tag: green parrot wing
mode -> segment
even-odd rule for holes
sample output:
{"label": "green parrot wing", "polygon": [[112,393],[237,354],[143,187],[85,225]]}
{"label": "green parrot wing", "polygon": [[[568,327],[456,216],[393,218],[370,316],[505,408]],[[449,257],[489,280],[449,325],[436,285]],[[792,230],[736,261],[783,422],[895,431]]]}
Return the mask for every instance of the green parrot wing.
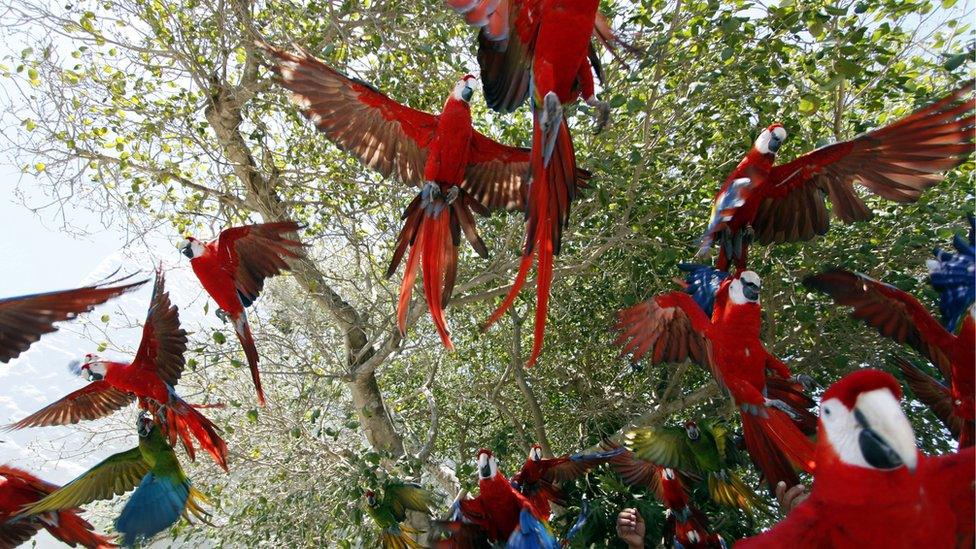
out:
{"label": "green parrot wing", "polygon": [[406,519],[406,509],[429,513],[435,503],[433,494],[423,488],[418,484],[393,481],[386,485],[384,492],[384,504],[390,507],[398,523]]}
{"label": "green parrot wing", "polygon": [[120,495],[135,488],[150,469],[149,465],[144,460],[139,448],[136,447],[127,451],[112,455],[64,486],[22,510],[21,515],[32,515],[50,511],[79,507],[95,500],[111,499],[114,495]]}
{"label": "green parrot wing", "polygon": [[645,427],[633,429],[624,435],[625,445],[641,459],[647,460],[662,466],[685,471],[701,472],[694,454],[689,447],[686,431],[679,427],[662,427],[658,428]]}
{"label": "green parrot wing", "polygon": [[720,458],[723,463],[726,459],[728,450],[729,434],[727,426],[720,422],[709,422],[706,426],[706,431],[710,433],[714,440],[717,451]]}

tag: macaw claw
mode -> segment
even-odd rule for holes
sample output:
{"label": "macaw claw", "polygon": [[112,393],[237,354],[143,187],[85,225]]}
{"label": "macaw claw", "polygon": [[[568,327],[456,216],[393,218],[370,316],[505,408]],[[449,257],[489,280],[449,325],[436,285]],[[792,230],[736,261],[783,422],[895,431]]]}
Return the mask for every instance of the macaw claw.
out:
{"label": "macaw claw", "polygon": [[229,320],[229,316],[225,310],[219,308],[215,311],[215,314],[223,323],[227,323]]}
{"label": "macaw claw", "polygon": [[764,406],[777,409],[787,414],[792,420],[799,420],[800,417],[795,410],[782,400],[765,398]]}
{"label": "macaw claw", "polygon": [[594,130],[594,135],[600,134],[609,122],[611,112],[609,104],[607,102],[594,99],[587,101],[588,105],[595,109],[594,117],[596,121],[596,126]]}

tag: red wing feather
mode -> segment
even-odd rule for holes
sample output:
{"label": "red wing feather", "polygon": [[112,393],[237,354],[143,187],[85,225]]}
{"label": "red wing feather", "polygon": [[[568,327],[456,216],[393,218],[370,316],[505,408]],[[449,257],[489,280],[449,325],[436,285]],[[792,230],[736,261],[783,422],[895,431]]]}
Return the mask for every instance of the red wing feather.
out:
{"label": "red wing feather", "polygon": [[629,354],[634,364],[650,353],[650,361],[654,363],[674,362],[679,363],[689,359],[712,370],[710,366],[708,333],[710,321],[691,296],[683,292],[673,292],[657,296],[618,313],[618,321],[615,327],[620,333],[614,344],[621,347],[621,356]]}
{"label": "red wing feather", "polygon": [[953,434],[958,439],[963,428],[964,420],[953,413],[952,399],[950,391],[946,385],[927,374],[908,361],[901,357],[896,356],[892,359],[901,371],[907,383],[915,397],[928,406]]}
{"label": "red wing feather", "polygon": [[278,275],[289,268],[286,259],[304,257],[302,250],[304,244],[286,235],[298,232],[302,227],[297,222],[283,221],[230,228],[221,232],[218,243],[218,248],[222,263],[232,269],[236,288],[246,306],[256,299],[263,288],[265,279]]}
{"label": "red wing feather", "polygon": [[134,399],[133,395],[115,389],[104,380],[99,380],[90,383],[86,386],[69,394],[57,401],[28,416],[21,420],[6,427],[7,430],[46,426],[75,424],[83,420],[94,420],[108,415],[129,405]]}
{"label": "red wing feather", "polygon": [[753,222],[758,241],[763,244],[805,240],[826,232],[829,220],[824,201],[825,195],[832,202],[834,214],[846,223],[868,219],[870,212],[852,188],[855,182],[883,198],[902,203],[916,201],[923,191],[943,179],[943,173],[962,163],[973,151],[974,108],[976,101],[971,96],[974,84],[970,81],[940,100],[897,122],[846,141],[823,147],[806,154],[791,162],[773,167],[766,185],[766,196]]}
{"label": "red wing feather", "polygon": [[837,304],[853,307],[852,315],[878,330],[882,335],[903,344],[908,344],[939,367],[946,379],[951,379],[948,361],[939,349],[941,344],[952,337],[913,296],[894,287],[872,279],[864,275],[840,269],[832,269],[814,276],[807,276],[803,282],[807,288],[823,292],[831,296]]}
{"label": "red wing feather", "polygon": [[56,331],[53,323],[75,318],[79,314],[90,311],[96,306],[124,293],[139,287],[147,281],[143,281],[117,286],[98,284],[75,289],[0,299],[0,363],[6,363],[24,352],[44,334]]}
{"label": "red wing feather", "polygon": [[257,44],[274,59],[273,71],[277,74],[279,83],[292,92],[291,98],[302,110],[302,114],[314,123],[318,129],[342,149],[358,157],[363,163],[387,177],[395,174],[403,183],[410,185],[422,185],[428,147],[437,128],[437,116],[413,109],[398,103],[365,83],[352,79],[333,69],[304,49],[291,52],[263,43]]}
{"label": "red wing feather", "polygon": [[160,269],[157,273],[149,310],[143,328],[142,338],[133,363],[152,370],[168,385],[175,386],[180,378],[185,364],[185,356],[188,339],[186,331],[181,328],[179,318],[178,307],[171,303],[168,293],[164,290],[165,278]]}

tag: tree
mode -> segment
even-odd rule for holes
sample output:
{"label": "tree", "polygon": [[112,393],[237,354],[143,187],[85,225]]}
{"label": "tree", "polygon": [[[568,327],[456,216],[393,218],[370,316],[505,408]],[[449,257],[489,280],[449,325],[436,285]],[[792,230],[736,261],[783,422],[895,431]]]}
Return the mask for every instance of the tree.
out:
{"label": "tree", "polygon": [[[548,455],[590,446],[633,421],[662,422],[695,415],[728,415],[729,408],[705,373],[684,365],[630,374],[610,344],[614,311],[670,287],[676,262],[690,259],[707,216],[707,201],[760,129],[775,118],[791,131],[781,155],[789,159],[824,139],[846,137],[906,113],[971,75],[972,9],[949,0],[782,1],[776,6],[735,0],[610,1],[604,7],[646,53],[628,66],[608,60],[604,97],[615,107],[612,125],[599,136],[589,135],[587,116],[571,116],[582,166],[596,173],[592,187],[576,205],[557,269],[543,364],[528,371],[522,366],[528,334],[522,319],[534,304],[527,295],[504,324],[482,334],[479,327],[513,278],[523,232],[520,216],[497,216],[479,223],[493,256],[486,262],[465,251],[449,316],[458,352],[442,352],[420,299],[412,303],[406,339],[394,327],[396,285],[383,279],[400,212],[413,195],[396,182],[382,180],[316,134],[272,82],[252,41],[259,36],[279,45],[295,41],[410,106],[436,111],[455,78],[474,67],[471,31],[437,1],[86,0],[61,6],[30,0],[9,3],[2,27],[7,42],[26,45],[0,67],[12,92],[5,109],[21,124],[5,132],[15,163],[39,177],[54,202],[89,208],[141,235],[215,234],[224,225],[251,220],[297,219],[308,226],[302,237],[313,246],[309,260],[294,263],[294,279],[270,285],[255,329],[272,406],[256,411],[244,376],[225,376],[228,362],[240,366],[238,348],[200,333],[189,378],[207,397],[232,403],[221,418],[239,475],[224,477],[197,465],[232,528],[191,530],[226,543],[348,544],[374,535],[363,523],[358,498],[375,474],[418,475],[453,498],[455,473],[463,487],[471,487],[471,459],[477,447],[494,447],[506,472],[514,472],[531,442],[539,441]],[[973,210],[971,160],[915,205],[897,206],[871,198],[874,220],[847,228],[835,223],[829,235],[810,243],[755,250],[754,264],[764,278],[765,342],[797,370],[827,384],[858,364],[882,365],[894,347],[799,288],[801,275],[831,263],[865,271],[935,301],[920,279],[923,255],[962,228],[963,212]],[[526,144],[530,129],[526,116],[494,116],[476,99],[475,125],[505,143]],[[927,450],[946,450],[948,436],[923,407],[912,404],[911,415]],[[719,521],[729,539],[745,532],[731,517]],[[611,509],[623,492],[594,488]]]}

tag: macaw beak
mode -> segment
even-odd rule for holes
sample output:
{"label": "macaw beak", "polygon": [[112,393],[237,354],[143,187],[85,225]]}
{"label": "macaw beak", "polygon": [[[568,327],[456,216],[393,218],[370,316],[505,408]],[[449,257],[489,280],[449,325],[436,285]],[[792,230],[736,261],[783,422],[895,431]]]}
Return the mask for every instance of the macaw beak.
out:
{"label": "macaw beak", "polygon": [[190,242],[186,241],[180,248],[181,253],[187,257],[191,259],[193,258],[193,253]]}
{"label": "macaw beak", "polygon": [[485,479],[491,478],[491,474],[492,476],[490,462],[486,461],[485,465],[479,469],[479,474],[480,478]]}
{"label": "macaw beak", "polygon": [[773,133],[770,138],[769,142],[768,147],[771,152],[776,153],[782,144],[782,141]]}
{"label": "macaw beak", "polygon": [[687,431],[688,437],[693,440],[697,440],[699,437],[699,432],[697,427],[690,427]]}
{"label": "macaw beak", "polygon": [[743,284],[742,289],[744,297],[748,300],[753,302],[758,301],[760,291],[759,287],[753,284]]}
{"label": "macaw beak", "polygon": [[904,465],[913,473],[918,463],[918,454],[913,430],[894,395],[888,389],[877,389],[862,394],[858,397],[854,410],[855,419],[862,429],[858,437],[859,447],[867,463],[880,469],[893,469]]}
{"label": "macaw beak", "polygon": [[474,93],[474,89],[469,85],[465,85],[465,87],[461,93],[462,98],[465,102],[469,102],[472,98]]}

